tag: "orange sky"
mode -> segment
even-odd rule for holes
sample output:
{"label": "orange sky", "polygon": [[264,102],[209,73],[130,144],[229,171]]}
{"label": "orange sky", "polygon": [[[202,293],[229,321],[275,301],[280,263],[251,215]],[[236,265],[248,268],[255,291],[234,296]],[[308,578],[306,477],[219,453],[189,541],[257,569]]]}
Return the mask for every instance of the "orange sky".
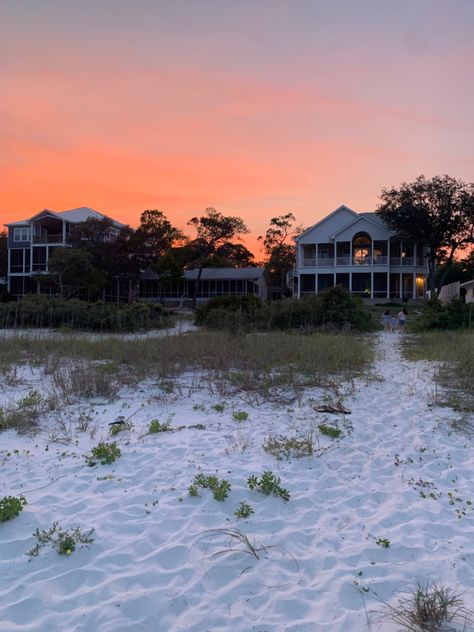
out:
{"label": "orange sky", "polygon": [[382,187],[443,172],[472,182],[474,155],[473,131],[474,91],[472,80],[474,5],[466,0],[451,4],[436,0],[420,0],[413,6],[396,5],[388,0],[332,3],[304,0],[289,3],[278,0],[232,3],[203,0],[198,3],[142,0],[81,0],[32,0],[18,3],[0,2],[0,223],[26,218],[46,207],[57,211],[86,205],[136,227],[142,209],[157,208],[183,229],[188,219],[212,205],[225,214],[242,216],[252,232],[245,242],[255,249],[257,235],[264,232],[271,217],[292,210],[299,223],[309,226],[344,202],[356,211],[374,210]]}

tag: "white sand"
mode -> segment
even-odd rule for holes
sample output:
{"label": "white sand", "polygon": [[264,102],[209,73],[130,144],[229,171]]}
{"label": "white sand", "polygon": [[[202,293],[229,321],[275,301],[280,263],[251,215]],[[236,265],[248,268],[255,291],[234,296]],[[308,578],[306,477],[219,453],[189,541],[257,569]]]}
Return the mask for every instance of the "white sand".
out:
{"label": "white sand", "polygon": [[[51,442],[52,427],[33,438],[6,431],[0,435],[0,496],[25,494],[28,504],[18,518],[0,525],[0,630],[116,632],[136,631],[355,632],[371,629],[392,632],[400,628],[375,614],[384,611],[380,599],[395,604],[400,591],[413,589],[416,580],[438,582],[463,592],[467,606],[474,607],[474,504],[472,440],[449,427],[459,414],[449,409],[429,407],[435,388],[429,363],[410,363],[400,358],[398,335],[381,334],[378,338],[379,356],[373,371],[380,379],[359,382],[344,402],[354,413],[347,417],[313,412],[311,404],[322,400],[322,393],[308,391],[299,406],[250,405],[240,398],[223,400],[204,391],[187,391],[193,376],[182,376],[180,392],[166,395],[152,382],[126,392],[113,404],[93,404],[94,439],[88,432],[75,432],[72,444]],[[261,448],[268,434],[303,435],[321,423],[337,421],[345,433],[337,441],[318,435],[320,447],[330,449],[315,457],[277,461]],[[35,544],[34,529],[48,529],[55,520],[63,527],[95,528],[95,542],[65,557],[46,547],[31,561],[25,553]],[[117,437],[123,455],[114,464],[86,467],[84,456],[108,432],[108,422],[133,414],[133,430]],[[233,485],[226,502],[215,501],[208,489],[199,498],[190,497],[186,491],[198,471],[226,478]],[[198,538],[206,529],[239,527],[261,550],[258,559],[242,551],[229,552],[229,541]],[[247,489],[246,478],[270,468],[292,494],[288,502]],[[186,429],[142,437],[152,417],[164,421],[173,412],[172,425]],[[90,410],[90,402],[62,412],[70,431],[80,410]],[[243,499],[256,511],[249,519],[238,520],[233,513]],[[248,420],[236,424],[231,415],[236,409],[248,411]],[[14,388],[3,384],[0,403],[15,396]],[[214,412],[211,405],[226,401],[225,413]],[[38,388],[38,373],[27,373],[33,387]],[[377,537],[390,540],[389,549],[376,544]],[[188,427],[197,423],[206,425],[205,431]],[[421,498],[419,492],[432,493],[436,498]],[[25,395],[25,384],[18,388],[17,397]],[[460,499],[450,505],[450,492]],[[206,410],[192,409],[198,403]]]}

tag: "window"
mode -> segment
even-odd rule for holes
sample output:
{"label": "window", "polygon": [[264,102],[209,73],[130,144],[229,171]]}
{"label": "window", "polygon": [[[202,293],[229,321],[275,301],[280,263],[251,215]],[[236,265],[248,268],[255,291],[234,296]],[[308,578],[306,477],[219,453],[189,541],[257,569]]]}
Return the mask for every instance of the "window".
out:
{"label": "window", "polygon": [[30,240],[30,228],[28,227],[15,227],[14,230],[13,234],[13,238],[14,242],[26,242]]}

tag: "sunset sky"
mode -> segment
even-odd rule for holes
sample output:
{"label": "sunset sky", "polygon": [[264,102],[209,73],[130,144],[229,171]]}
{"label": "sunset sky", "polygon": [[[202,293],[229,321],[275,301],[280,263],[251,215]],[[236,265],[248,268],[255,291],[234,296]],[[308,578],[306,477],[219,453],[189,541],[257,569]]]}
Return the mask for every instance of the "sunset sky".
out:
{"label": "sunset sky", "polygon": [[253,249],[256,235],[264,232],[271,217],[293,210],[299,223],[309,226],[344,202],[356,211],[375,210],[381,189],[418,177],[445,173],[472,182],[474,177],[474,4],[472,0],[162,0],[0,0],[0,223],[26,218],[46,207],[57,211],[87,205],[135,227],[144,208],[160,209],[179,227],[209,206],[244,219],[253,233],[247,243]]}

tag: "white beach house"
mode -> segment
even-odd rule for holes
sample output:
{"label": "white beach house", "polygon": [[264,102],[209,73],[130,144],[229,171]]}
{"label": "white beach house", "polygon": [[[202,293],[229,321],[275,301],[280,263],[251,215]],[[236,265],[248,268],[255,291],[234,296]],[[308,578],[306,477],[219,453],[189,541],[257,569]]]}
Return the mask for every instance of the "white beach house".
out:
{"label": "white beach house", "polygon": [[342,285],[354,294],[367,299],[423,299],[426,293],[427,263],[423,244],[405,241],[390,230],[375,212],[358,213],[343,205],[297,237],[297,258],[294,277],[294,295],[299,297],[309,294],[316,294],[331,286]]}

